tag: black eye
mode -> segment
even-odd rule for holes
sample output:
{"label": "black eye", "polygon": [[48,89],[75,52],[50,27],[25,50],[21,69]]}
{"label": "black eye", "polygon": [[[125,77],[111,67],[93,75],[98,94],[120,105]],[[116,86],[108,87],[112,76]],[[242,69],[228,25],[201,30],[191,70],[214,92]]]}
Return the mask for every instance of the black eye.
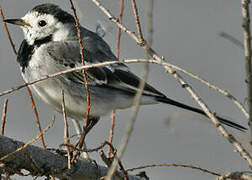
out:
{"label": "black eye", "polygon": [[46,21],[42,20],[38,22],[38,25],[42,27],[46,25],[47,24]]}

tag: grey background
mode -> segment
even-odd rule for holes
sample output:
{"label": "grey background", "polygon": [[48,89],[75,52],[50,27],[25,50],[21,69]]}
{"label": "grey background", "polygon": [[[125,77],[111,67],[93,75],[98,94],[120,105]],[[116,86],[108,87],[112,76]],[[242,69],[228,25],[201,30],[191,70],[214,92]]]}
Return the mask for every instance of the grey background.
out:
{"label": "grey background", "polygon": [[[221,87],[228,90],[237,97],[240,101],[244,102],[246,98],[245,69],[243,51],[228,41],[219,37],[218,33],[222,31],[228,32],[242,41],[242,22],[240,1],[234,0],[156,0],[154,7],[154,38],[153,47],[161,55],[165,57],[171,62],[195,73]],[[239,171],[248,170],[246,163],[225,139],[219,135],[214,127],[205,117],[162,104],[141,107],[133,134],[123,159],[123,164],[128,168],[146,164],[161,163],[182,163],[191,164],[222,173],[232,171]],[[38,134],[34,116],[26,89],[23,89],[0,99],[1,109],[5,98],[9,98],[8,112],[6,130],[6,135],[21,141],[27,141]],[[0,84],[0,92],[23,83],[18,66],[2,25],[0,25]],[[82,25],[94,30],[98,23],[105,27],[107,32],[105,38],[115,52],[115,45],[117,28],[105,18],[103,14],[90,0],[77,0],[76,4]],[[151,65],[151,70],[148,81],[155,87],[170,97],[194,106],[196,105],[186,91],[179,86],[162,68],[156,65]],[[213,91],[204,87],[196,81],[186,77],[213,110],[221,113],[246,126],[246,119],[229,100]],[[51,109],[45,104],[35,98],[43,128],[49,123],[52,114],[56,114],[57,118],[54,126],[46,135],[46,146],[56,148],[63,140],[63,117]],[[163,180],[168,179],[214,179],[214,176],[188,169],[171,167],[167,168],[160,168],[146,169],[147,173],[151,179]],[[0,2],[4,10],[6,18],[16,18],[21,17],[34,6],[48,1],[36,0],[9,0]],[[88,147],[96,147],[108,137],[110,124],[110,115],[104,116],[87,138]],[[144,51],[135,44],[127,35],[122,34],[121,58],[137,58],[145,57]],[[115,146],[120,143],[120,139],[123,135],[131,113],[131,109],[117,111],[116,116]],[[124,22],[129,28],[135,31],[135,25],[129,0],[125,9]],[[20,28],[9,25],[9,29],[17,48],[23,39],[23,34]],[[145,32],[147,4],[145,0],[137,1],[142,24]],[[103,0],[102,3],[112,11],[115,15],[119,14],[120,0]],[[68,0],[62,1],[50,1],[59,4],[62,8],[71,12]],[[132,71],[140,75],[142,65],[130,65]],[[246,143],[249,134],[233,132]],[[99,158],[95,153],[90,156],[100,162]],[[31,179],[31,177],[26,178],[16,177],[18,179]],[[40,142],[35,144],[41,146]]]}

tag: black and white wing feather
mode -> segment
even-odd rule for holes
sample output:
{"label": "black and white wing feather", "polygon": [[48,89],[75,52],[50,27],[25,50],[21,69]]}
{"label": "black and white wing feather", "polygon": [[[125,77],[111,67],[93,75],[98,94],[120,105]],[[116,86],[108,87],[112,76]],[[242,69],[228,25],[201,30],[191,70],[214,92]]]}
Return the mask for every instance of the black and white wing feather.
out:
{"label": "black and white wing feather", "polygon": [[[86,69],[86,71],[88,78],[88,83],[91,85],[98,85],[107,86],[119,89],[133,93],[135,93],[137,90],[141,80],[137,76],[130,72],[128,67],[125,64],[121,63],[119,64],[109,65],[105,66]],[[48,54],[55,60],[57,64],[61,65],[63,69],[69,68],[78,67],[82,65],[81,61],[80,50],[78,41],[66,41],[64,42],[52,42],[48,44],[47,49]],[[99,36],[89,35],[84,36],[83,40],[84,48],[84,59],[86,65],[98,63],[108,61],[114,61],[118,60],[112,52],[107,44]],[[84,83],[83,76],[80,71],[77,71],[66,74],[67,78],[73,81],[80,83]],[[146,83],[144,90],[144,94],[148,95],[162,97],[166,97],[154,88],[147,84]]]}

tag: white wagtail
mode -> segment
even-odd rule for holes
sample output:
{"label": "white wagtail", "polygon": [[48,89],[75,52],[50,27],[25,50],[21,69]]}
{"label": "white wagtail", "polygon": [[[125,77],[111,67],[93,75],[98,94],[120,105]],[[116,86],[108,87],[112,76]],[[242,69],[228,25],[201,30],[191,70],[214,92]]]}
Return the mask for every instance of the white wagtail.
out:
{"label": "white wagtail", "polygon": [[[76,30],[74,17],[54,4],[42,4],[35,7],[20,19],[11,19],[5,20],[5,22],[18,25],[22,28],[25,37],[19,49],[17,60],[20,65],[22,75],[25,82],[30,82],[41,78],[49,74],[51,74],[82,65],[81,60],[79,43]],[[101,67],[91,68],[86,70],[88,78],[88,85],[90,92],[91,105],[89,130],[93,127],[100,117],[116,109],[122,109],[127,108],[133,105],[133,100],[139,86],[140,80],[137,76],[130,72],[127,66],[123,64],[117,64]],[[65,74],[31,85],[33,92],[43,101],[48,104],[58,112],[62,112],[61,103],[62,101],[61,92],[63,88],[65,95],[66,114],[71,118],[77,120],[84,120],[87,105],[86,101],[86,92],[84,86],[84,82],[82,73],[77,71]],[[90,64],[108,61],[114,61],[118,60],[115,56],[106,42],[99,36],[95,33],[81,26],[81,34],[83,38],[85,64]],[[146,83],[141,101],[142,105],[146,104],[165,103],[204,115],[206,114],[201,110],[170,99],[150,85]],[[217,117],[221,123],[240,130],[245,130],[246,128],[240,125],[220,117]]]}

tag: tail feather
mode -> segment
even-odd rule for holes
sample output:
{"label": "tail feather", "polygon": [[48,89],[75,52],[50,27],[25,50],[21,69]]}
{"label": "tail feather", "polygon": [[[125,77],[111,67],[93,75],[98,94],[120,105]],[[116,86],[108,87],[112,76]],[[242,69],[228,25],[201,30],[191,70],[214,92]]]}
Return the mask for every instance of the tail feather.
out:
{"label": "tail feather", "polygon": [[[184,104],[173,100],[166,97],[156,97],[157,101],[168,104],[178,107],[194,112],[201,114],[205,116],[207,116],[204,111],[194,107],[190,106]],[[248,129],[246,128],[245,127],[231,121],[223,118],[219,116],[216,116],[216,117],[221,123],[233,128],[238,129],[236,130],[244,131]]]}

